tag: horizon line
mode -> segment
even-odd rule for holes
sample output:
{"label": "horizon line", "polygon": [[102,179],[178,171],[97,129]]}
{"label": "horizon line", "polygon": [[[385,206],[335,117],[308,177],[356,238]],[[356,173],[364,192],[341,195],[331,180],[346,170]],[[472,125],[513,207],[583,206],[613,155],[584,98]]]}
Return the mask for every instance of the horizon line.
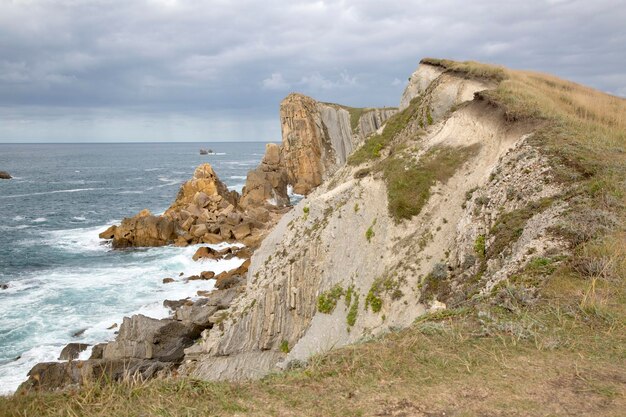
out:
{"label": "horizon line", "polygon": [[187,144],[196,143],[200,144],[207,143],[278,143],[282,141],[262,140],[228,140],[226,141],[112,141],[78,142],[80,141],[72,142],[0,142],[0,145],[34,145],[57,144],[157,144],[161,143],[174,144]]}

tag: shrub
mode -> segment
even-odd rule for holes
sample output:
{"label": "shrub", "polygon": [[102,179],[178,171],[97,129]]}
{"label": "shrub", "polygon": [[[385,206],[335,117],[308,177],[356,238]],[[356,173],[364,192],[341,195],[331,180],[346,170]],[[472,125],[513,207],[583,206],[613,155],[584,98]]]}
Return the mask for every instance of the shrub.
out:
{"label": "shrub", "polygon": [[330,290],[326,291],[319,295],[317,302],[317,310],[322,313],[327,314],[331,314],[334,310],[340,297],[344,294],[344,290],[339,284],[333,286]]}

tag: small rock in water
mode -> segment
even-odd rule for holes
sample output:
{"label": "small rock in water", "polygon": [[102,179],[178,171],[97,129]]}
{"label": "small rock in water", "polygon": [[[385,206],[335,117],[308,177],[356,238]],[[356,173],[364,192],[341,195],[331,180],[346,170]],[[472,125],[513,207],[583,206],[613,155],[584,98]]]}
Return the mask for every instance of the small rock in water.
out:
{"label": "small rock in water", "polygon": [[108,330],[112,329],[117,328],[118,325],[119,324],[115,323],[113,324],[107,328]]}
{"label": "small rock in water", "polygon": [[167,277],[169,278],[164,278],[162,281],[163,285],[164,284],[175,282],[176,281],[172,278]]}
{"label": "small rock in water", "polygon": [[8,287],[8,284],[0,284],[0,289],[4,290],[8,289],[9,285]]}
{"label": "small rock in water", "polygon": [[4,171],[0,171],[0,179],[11,179],[12,177],[8,172]]}
{"label": "small rock in water", "polygon": [[197,295],[202,297],[206,297],[210,295],[212,291],[197,290]]}
{"label": "small rock in water", "polygon": [[180,272],[179,277],[184,275],[184,272]]}
{"label": "small rock in water", "polygon": [[215,273],[212,271],[205,271],[200,273],[201,277],[206,280],[211,279],[215,277]]}
{"label": "small rock in water", "polygon": [[74,333],[73,333],[72,337],[78,337],[84,334],[84,333],[87,329],[88,328],[84,328],[79,330]]}

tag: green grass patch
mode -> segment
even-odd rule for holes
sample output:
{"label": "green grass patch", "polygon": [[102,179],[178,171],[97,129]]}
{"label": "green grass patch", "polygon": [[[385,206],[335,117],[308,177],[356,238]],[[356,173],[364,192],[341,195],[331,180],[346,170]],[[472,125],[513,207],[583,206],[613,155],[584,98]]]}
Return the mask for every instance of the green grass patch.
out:
{"label": "green grass patch", "polygon": [[396,221],[410,218],[418,214],[430,198],[430,189],[438,181],[445,183],[468,159],[477,154],[480,148],[479,143],[466,147],[436,147],[429,150],[417,161],[406,155],[394,155],[382,162],[384,179],[387,185],[388,203],[389,212]]}
{"label": "green grass patch", "polygon": [[353,301],[352,302],[349,308],[348,313],[346,317],[346,321],[349,327],[351,327],[355,325],[357,318],[358,314],[359,300],[359,294],[357,293],[352,296]]}
{"label": "green grass patch", "polygon": [[329,290],[324,292],[318,296],[317,303],[317,310],[322,313],[327,314],[331,314],[334,310],[336,306],[339,299],[344,295],[344,290],[338,283]]}

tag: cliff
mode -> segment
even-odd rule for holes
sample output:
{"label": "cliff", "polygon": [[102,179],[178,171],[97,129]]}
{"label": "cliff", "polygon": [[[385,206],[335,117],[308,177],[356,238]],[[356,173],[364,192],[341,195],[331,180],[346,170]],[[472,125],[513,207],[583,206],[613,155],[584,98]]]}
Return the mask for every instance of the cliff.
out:
{"label": "cliff", "polygon": [[[282,103],[281,114],[289,171],[294,177],[312,180],[297,182],[304,192],[328,177],[278,223],[253,256],[245,292],[230,308],[220,327],[203,332],[202,341],[186,350],[185,372],[206,379],[233,379],[262,376],[271,370],[361,339],[365,335],[376,335],[398,327],[406,327],[422,314],[462,299],[471,291],[487,291],[529,261],[528,251],[542,257],[545,252],[565,249],[562,241],[545,236],[565,207],[562,203],[543,207],[526,220],[528,226],[516,244],[489,260],[475,251],[476,242],[484,238],[487,249],[492,242],[485,235],[497,224],[500,213],[518,210],[558,195],[562,189],[551,180],[550,163],[527,143],[535,125],[510,123],[502,112],[474,95],[497,84],[492,78],[470,76],[423,63],[413,77],[402,98],[404,109],[389,120],[383,131],[368,140],[379,144],[375,154],[367,154],[368,142],[350,160],[348,156],[358,142],[349,133],[349,111],[334,105],[318,105],[310,98],[292,94]],[[297,145],[303,141],[316,144],[314,153],[299,152]],[[530,174],[521,172],[512,162],[524,156]],[[466,280],[479,274],[481,283],[467,287]],[[510,199],[510,189],[515,189],[521,199]],[[322,131],[332,140],[323,141]]]}
{"label": "cliff", "polygon": [[301,194],[308,194],[344,164],[351,153],[368,136],[375,132],[390,117],[396,113],[396,109],[356,109],[334,104],[318,102],[309,97],[294,93],[285,98],[280,104],[280,117],[283,142],[282,147],[284,165],[294,192]]}

